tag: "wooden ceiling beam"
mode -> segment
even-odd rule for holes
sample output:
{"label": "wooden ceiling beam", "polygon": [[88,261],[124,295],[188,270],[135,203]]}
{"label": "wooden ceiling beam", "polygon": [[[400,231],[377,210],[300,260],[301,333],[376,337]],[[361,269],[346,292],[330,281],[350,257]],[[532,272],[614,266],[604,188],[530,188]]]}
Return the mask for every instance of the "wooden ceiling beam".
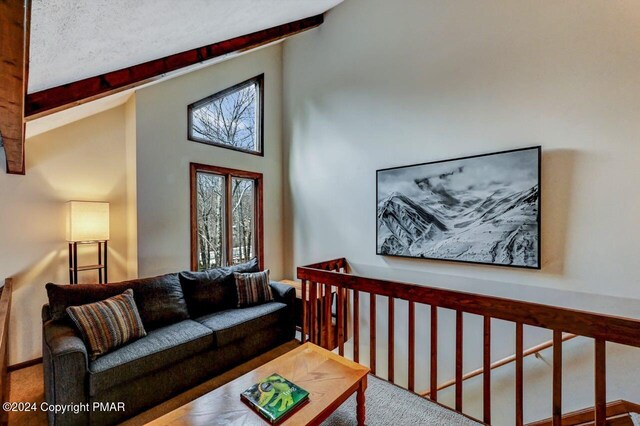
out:
{"label": "wooden ceiling beam", "polygon": [[0,135],[6,158],[6,172],[12,174],[25,174],[25,126],[24,107],[27,83],[30,11],[30,0],[0,0]]}
{"label": "wooden ceiling beam", "polygon": [[126,68],[36,92],[27,95],[25,109],[26,119],[33,119],[65,109],[141,85],[162,77],[167,73],[173,72],[215,58],[252,49],[316,27],[323,23],[323,14],[314,16],[213,44],[190,50]]}

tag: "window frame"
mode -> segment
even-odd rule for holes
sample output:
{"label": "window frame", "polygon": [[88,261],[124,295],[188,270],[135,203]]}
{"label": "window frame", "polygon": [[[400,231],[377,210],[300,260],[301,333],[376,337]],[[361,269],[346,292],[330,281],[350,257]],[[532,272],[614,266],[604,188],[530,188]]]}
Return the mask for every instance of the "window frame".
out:
{"label": "window frame", "polygon": [[197,193],[197,173],[209,173],[224,176],[225,180],[225,231],[223,239],[225,246],[225,266],[232,266],[233,250],[232,211],[229,207],[232,199],[232,178],[250,179],[254,181],[255,188],[254,213],[255,250],[260,270],[264,270],[264,238],[263,215],[263,174],[259,173],[203,164],[197,163],[190,163],[190,201],[191,271],[198,271],[198,249],[197,228],[198,224]]}
{"label": "window frame", "polygon": [[[188,105],[187,112],[187,139],[190,141],[227,149],[235,151],[264,157],[264,73],[241,82],[207,97]],[[192,118],[194,109],[218,99],[226,96],[235,91],[252,84],[256,84],[257,88],[256,92],[257,96],[256,115],[257,113],[256,124],[256,143],[259,144],[259,150],[254,150],[244,149],[221,143],[214,142],[198,137],[193,134],[193,122]]]}

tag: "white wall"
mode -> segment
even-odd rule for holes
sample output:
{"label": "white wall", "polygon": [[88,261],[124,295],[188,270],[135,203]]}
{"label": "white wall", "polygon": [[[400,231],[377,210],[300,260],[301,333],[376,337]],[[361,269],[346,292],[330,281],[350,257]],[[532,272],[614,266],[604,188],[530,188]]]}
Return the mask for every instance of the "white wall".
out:
{"label": "white wall", "polygon": [[[110,222],[111,240],[109,246],[109,280],[114,281],[129,278],[127,264],[135,263],[135,259],[128,259],[127,238],[125,146],[125,122],[124,107],[119,107],[39,135],[26,140],[26,176],[9,175],[0,170],[0,277],[14,277],[14,289],[10,320],[9,363],[14,364],[41,357],[41,306],[47,302],[45,287],[46,282],[68,283],[68,252],[66,240],[66,214],[65,203],[70,200],[84,200],[107,201],[111,203]],[[79,274],[80,282],[96,282],[98,277],[94,271]],[[0,150],[0,163],[5,164],[4,151]],[[93,256],[95,252],[86,251],[86,255]]]}
{"label": "white wall", "polygon": [[[640,247],[639,236],[640,198],[636,195],[640,177],[640,43],[640,3],[629,1],[510,2],[348,0],[328,13],[322,27],[285,42],[283,52],[286,222],[286,270],[314,261],[345,255],[361,273],[478,292],[640,316]],[[542,271],[536,271],[384,257],[375,255],[375,169],[496,151],[542,144]],[[539,368],[528,368],[528,421],[549,416],[548,365],[534,359]],[[637,375],[630,379],[624,363],[632,358],[629,352],[612,345],[609,398],[639,395]],[[575,354],[569,361],[574,384],[565,393],[566,409],[592,405],[591,364],[582,364]],[[497,424],[513,423],[506,382],[495,380],[500,387]],[[512,337],[503,337],[493,350],[495,358],[513,353]],[[479,367],[479,345],[465,354],[465,370]],[[466,397],[478,408],[478,387],[470,383]],[[551,336],[528,331],[527,346]],[[403,322],[399,323],[397,350],[405,346]],[[452,377],[452,365],[442,367],[441,380]],[[428,379],[425,363],[419,364],[422,379]],[[479,341],[469,330],[470,348]],[[451,348],[442,350],[444,359],[451,360]],[[577,352],[590,357],[590,345]],[[386,321],[383,309],[378,323],[384,328]],[[363,327],[367,327],[367,310],[363,310]],[[385,367],[386,359],[382,353],[379,366]],[[478,325],[471,318],[468,330]],[[387,347],[382,338],[377,349]],[[401,355],[396,367],[403,369]],[[424,350],[418,359],[427,360]]]}
{"label": "white wall", "polygon": [[[272,276],[277,279],[282,277],[282,203],[281,82],[281,45],[274,45],[138,91],[136,96],[138,241],[139,276],[149,276],[190,268],[190,200],[189,163],[194,162],[264,173],[264,257],[266,267],[271,269]],[[187,106],[194,102],[264,72],[264,157],[257,156],[189,141],[187,137]]]}

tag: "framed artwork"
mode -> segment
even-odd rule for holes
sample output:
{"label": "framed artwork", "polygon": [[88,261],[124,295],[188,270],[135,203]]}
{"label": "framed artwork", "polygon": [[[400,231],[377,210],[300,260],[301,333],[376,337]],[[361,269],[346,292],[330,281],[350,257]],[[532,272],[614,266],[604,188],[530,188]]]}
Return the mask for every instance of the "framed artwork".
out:
{"label": "framed artwork", "polygon": [[540,178],[541,146],[377,170],[376,174],[377,202],[377,255],[408,257],[540,269]]}

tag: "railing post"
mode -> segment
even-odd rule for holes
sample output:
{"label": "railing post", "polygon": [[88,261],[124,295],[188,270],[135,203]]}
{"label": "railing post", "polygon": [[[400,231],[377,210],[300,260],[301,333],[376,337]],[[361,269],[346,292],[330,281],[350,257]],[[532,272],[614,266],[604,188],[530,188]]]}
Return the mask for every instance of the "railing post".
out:
{"label": "railing post", "polygon": [[359,322],[359,290],[353,290],[353,316],[354,314],[353,327],[354,336],[353,351],[354,361],[359,364],[359,327],[360,329]]}
{"label": "railing post", "polygon": [[344,318],[345,304],[344,289],[338,285],[337,287],[337,325],[338,330],[337,330],[339,354],[340,356],[344,356]]}
{"label": "railing post", "polygon": [[519,322],[516,325],[516,346],[515,351],[516,361],[516,408],[516,426],[523,426],[523,354],[524,349],[523,346],[523,324]]}
{"label": "railing post", "polygon": [[463,312],[460,310],[456,310],[456,345],[455,368],[456,385],[455,394],[455,410],[462,413],[463,405],[463,329]]}
{"label": "railing post", "polygon": [[376,374],[376,295],[372,293],[368,293],[370,294],[370,368],[371,374]]}
{"label": "railing post", "polygon": [[415,303],[412,301],[408,301],[408,371],[408,388],[410,391],[414,391],[415,385]]}
{"label": "railing post", "polygon": [[390,296],[388,299],[388,380],[393,383],[394,381],[394,299]]}
{"label": "railing post", "polygon": [[317,283],[313,281],[310,284],[310,288],[309,301],[311,305],[310,309],[311,313],[310,318],[310,341],[314,344],[319,345],[317,337],[318,320],[317,309]]}
{"label": "railing post", "polygon": [[301,340],[300,338],[301,343],[305,343],[307,340],[307,299],[307,281],[303,279],[301,283],[301,288],[302,296],[301,294],[302,306],[302,319],[301,336]]}
{"label": "railing post", "polygon": [[430,329],[431,327],[430,334],[430,399],[437,402],[437,394],[438,390],[437,388],[438,350],[438,317],[437,306],[431,304],[430,309]]}
{"label": "railing post", "polygon": [[483,351],[483,421],[487,424],[491,424],[491,317],[484,315]]}
{"label": "railing post", "polygon": [[562,423],[562,332],[554,329],[553,334],[553,375],[552,418],[553,426],[560,426]]}
{"label": "railing post", "polygon": [[595,426],[605,426],[606,422],[606,342],[602,339],[596,339],[595,342]]}

